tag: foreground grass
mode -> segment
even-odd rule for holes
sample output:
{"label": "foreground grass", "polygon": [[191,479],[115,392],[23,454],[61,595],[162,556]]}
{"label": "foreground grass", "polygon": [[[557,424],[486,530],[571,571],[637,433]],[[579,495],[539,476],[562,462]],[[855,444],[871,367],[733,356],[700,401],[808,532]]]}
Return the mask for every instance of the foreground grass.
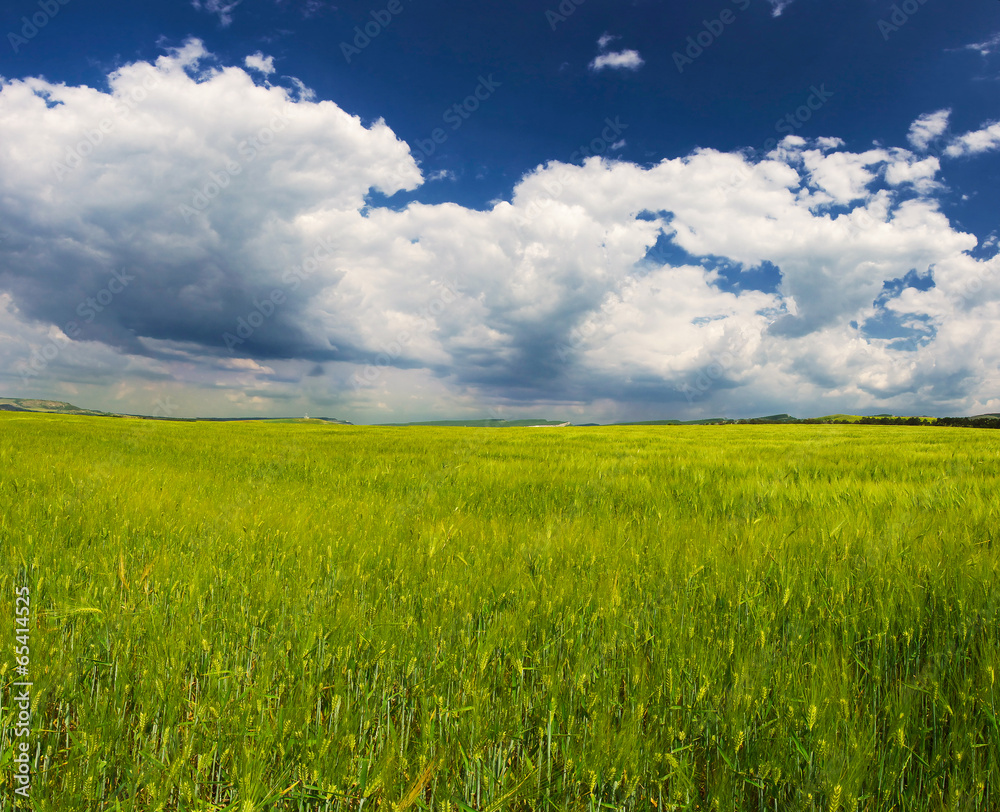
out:
{"label": "foreground grass", "polygon": [[[31,664],[35,692],[33,801],[38,810],[572,809],[991,810],[1000,798],[998,525],[1000,440],[993,432],[900,427],[798,426],[560,429],[382,429],[301,425],[194,424],[0,414],[0,561],[0,682],[10,696],[15,586],[30,585],[34,609]],[[6,700],[0,740],[3,805],[10,802],[11,721]]]}

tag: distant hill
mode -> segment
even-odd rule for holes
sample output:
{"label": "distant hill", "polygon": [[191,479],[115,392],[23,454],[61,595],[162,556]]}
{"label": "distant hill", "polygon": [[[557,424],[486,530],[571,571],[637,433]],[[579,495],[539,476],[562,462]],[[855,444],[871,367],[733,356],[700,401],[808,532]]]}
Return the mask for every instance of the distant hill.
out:
{"label": "distant hill", "polygon": [[0,398],[0,409],[7,411],[20,411],[80,415],[105,415],[109,413],[80,408],[68,402],[36,399]]}
{"label": "distant hill", "polygon": [[36,399],[0,398],[0,411],[112,417],[166,421],[195,422],[199,421],[220,422],[241,422],[252,421],[286,423],[320,423],[346,425],[354,425],[346,421],[329,417],[303,418],[287,417],[275,418],[253,417],[187,418],[112,413],[80,408],[68,402]]}
{"label": "distant hill", "polygon": [[800,422],[799,419],[785,413],[748,419],[742,422],[759,423],[793,423]]}

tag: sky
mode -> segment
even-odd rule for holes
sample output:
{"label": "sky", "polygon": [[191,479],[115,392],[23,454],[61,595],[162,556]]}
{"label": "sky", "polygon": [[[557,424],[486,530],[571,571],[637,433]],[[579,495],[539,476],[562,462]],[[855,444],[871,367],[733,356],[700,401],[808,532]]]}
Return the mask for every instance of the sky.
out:
{"label": "sky", "polygon": [[364,423],[467,417],[543,417],[583,422],[832,413],[961,415],[1000,411],[1000,2],[856,0],[537,0],[439,0],[174,0],[149,4],[72,0],[4,0],[0,16],[0,396],[65,400],[91,409],[162,416],[329,416]]}

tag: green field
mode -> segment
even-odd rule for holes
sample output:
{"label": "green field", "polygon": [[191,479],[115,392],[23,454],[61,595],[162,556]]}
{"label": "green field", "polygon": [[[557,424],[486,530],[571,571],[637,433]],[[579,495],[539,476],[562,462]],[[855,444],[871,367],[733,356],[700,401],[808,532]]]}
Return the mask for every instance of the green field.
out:
{"label": "green field", "polygon": [[307,424],[180,423],[0,412],[0,675],[4,704],[0,746],[0,805],[11,801],[15,587],[31,587],[30,677],[33,681],[32,798],[36,810],[563,810],[994,810],[1000,803],[1000,734],[996,679],[1000,670],[1000,433],[956,428],[798,425],[531,429],[381,428]]}

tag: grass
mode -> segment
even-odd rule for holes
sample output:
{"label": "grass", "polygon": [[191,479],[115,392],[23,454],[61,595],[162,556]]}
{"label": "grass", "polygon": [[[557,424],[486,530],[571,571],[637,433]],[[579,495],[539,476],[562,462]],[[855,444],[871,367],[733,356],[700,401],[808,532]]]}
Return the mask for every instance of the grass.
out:
{"label": "grass", "polygon": [[[536,431],[299,425],[173,423],[0,413],[0,561],[0,647],[12,651],[15,586],[28,584],[32,593],[33,799],[36,810],[598,810],[992,810],[1000,797],[998,521],[999,440],[994,432],[916,427],[816,426],[625,427]],[[6,700],[0,730],[0,798],[10,801],[12,723]],[[5,699],[15,678],[6,654],[0,664]]]}

